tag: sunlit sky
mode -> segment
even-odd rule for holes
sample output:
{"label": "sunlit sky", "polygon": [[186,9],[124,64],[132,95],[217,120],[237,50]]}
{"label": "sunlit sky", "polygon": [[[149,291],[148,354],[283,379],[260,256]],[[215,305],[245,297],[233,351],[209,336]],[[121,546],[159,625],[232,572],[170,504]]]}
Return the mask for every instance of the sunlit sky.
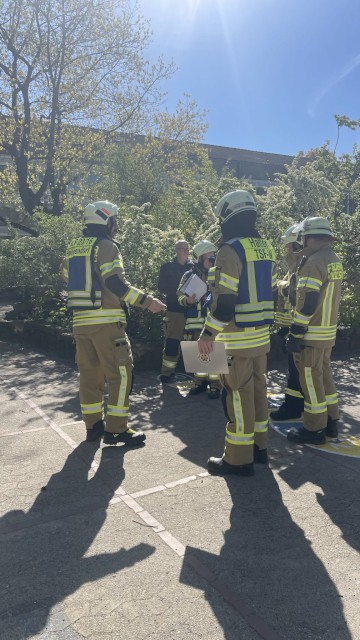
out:
{"label": "sunlit sky", "polygon": [[[171,111],[183,93],[189,93],[201,107],[208,110],[207,119],[209,126],[205,139],[206,143],[277,153],[291,154],[318,146],[330,139],[330,149],[335,147],[337,129],[334,114],[347,115],[354,120],[360,118],[360,0],[138,0],[143,15],[151,20],[154,41],[149,50],[151,58],[162,52],[167,59],[173,58],[179,68],[173,79],[166,84],[167,95],[163,106]],[[349,152],[355,142],[360,144],[360,131],[351,132],[342,128],[337,152]]]}

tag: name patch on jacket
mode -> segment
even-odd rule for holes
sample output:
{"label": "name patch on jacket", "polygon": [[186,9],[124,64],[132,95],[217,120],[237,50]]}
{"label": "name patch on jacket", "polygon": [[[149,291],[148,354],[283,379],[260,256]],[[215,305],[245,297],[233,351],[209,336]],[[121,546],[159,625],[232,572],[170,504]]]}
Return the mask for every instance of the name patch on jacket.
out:
{"label": "name patch on jacket", "polygon": [[246,260],[249,262],[262,260],[266,260],[275,261],[275,255],[273,249],[269,245],[268,240],[261,238],[248,238],[246,239],[242,239],[241,243],[245,251],[246,256]]}
{"label": "name patch on jacket", "polygon": [[340,262],[337,262],[333,263],[327,264],[328,278],[331,281],[338,280],[342,280],[343,278],[343,268],[341,263]]}

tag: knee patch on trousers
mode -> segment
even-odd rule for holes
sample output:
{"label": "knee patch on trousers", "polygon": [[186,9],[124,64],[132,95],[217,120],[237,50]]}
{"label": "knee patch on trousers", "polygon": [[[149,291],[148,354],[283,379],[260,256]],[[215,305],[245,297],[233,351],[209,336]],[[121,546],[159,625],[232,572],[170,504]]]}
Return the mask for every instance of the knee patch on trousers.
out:
{"label": "knee patch on trousers", "polygon": [[165,348],[165,354],[168,356],[173,356],[173,357],[177,356],[179,351],[180,341],[172,338],[168,338],[166,339]]}

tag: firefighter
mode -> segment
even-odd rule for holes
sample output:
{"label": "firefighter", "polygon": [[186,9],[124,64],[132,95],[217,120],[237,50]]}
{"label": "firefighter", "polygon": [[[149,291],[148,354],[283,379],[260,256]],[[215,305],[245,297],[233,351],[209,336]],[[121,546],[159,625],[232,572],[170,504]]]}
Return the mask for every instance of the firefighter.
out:
{"label": "firefighter", "polygon": [[290,430],[287,436],[291,442],[321,445],[326,442],[326,436],[336,437],[338,433],[337,424],[339,417],[338,401],[330,365],[330,357],[332,348],[335,343],[343,272],[343,268],[340,259],[331,246],[336,240],[332,233],[328,219],[322,217],[307,217],[302,224],[302,234],[304,245],[304,254],[297,271],[296,300],[293,319],[287,341],[287,351],[292,354],[299,373],[301,387],[304,395],[304,427],[299,430]]}
{"label": "firefighter", "polygon": [[[290,288],[293,287],[295,273],[302,256],[302,240],[300,234],[301,224],[297,223],[290,226],[281,237],[282,242],[286,248],[285,261],[288,267],[288,271],[285,277],[277,283],[277,288],[275,318],[275,327],[279,336],[284,339],[288,334],[290,326],[292,323],[292,305],[290,299]],[[288,378],[284,401],[278,409],[270,412],[270,416],[273,420],[278,421],[294,420],[300,418],[304,408],[304,400],[299,379],[299,374],[294,362],[293,354],[288,354]]]}
{"label": "firefighter", "polygon": [[[118,207],[107,200],[88,204],[85,208],[83,236],[72,240],[69,245],[64,263],[64,275],[68,283],[68,308],[73,311],[73,333],[76,344],[76,358],[80,376],[80,399],[82,416],[87,430],[86,440],[92,442],[102,437],[105,444],[125,443],[130,446],[137,446],[143,443],[145,436],[142,432],[128,428],[129,395],[131,390],[133,361],[130,344],[125,331],[127,303],[155,313],[167,308],[162,302],[132,286],[125,277],[122,257],[113,239],[118,229],[117,224]],[[103,419],[104,395],[104,378],[108,381],[109,393],[105,426]]]}
{"label": "firefighter", "polygon": [[[214,264],[217,246],[208,240],[202,240],[193,247],[193,258],[194,266],[184,274],[178,288],[177,295],[179,303],[185,308],[185,319],[184,340],[192,341],[197,340],[202,330],[211,300],[211,294],[207,293],[200,300],[196,300],[195,295],[190,297],[184,294],[181,289],[188,279],[194,274],[198,276],[202,281],[207,282],[209,270]],[[206,391],[209,399],[217,399],[220,395],[221,383],[217,374],[195,373],[194,378],[194,386],[189,390],[189,395],[198,395]]]}
{"label": "firefighter", "polygon": [[180,351],[180,342],[183,338],[185,322],[184,308],[179,304],[176,293],[180,281],[185,272],[189,270],[192,265],[188,258],[189,254],[189,244],[185,239],[181,239],[176,242],[175,247],[176,256],[173,260],[162,265],[160,269],[158,281],[158,290],[162,293],[166,295],[166,303],[167,309],[165,321],[165,341],[160,379],[161,383],[171,383],[175,376],[175,371],[179,357]]}
{"label": "firefighter", "polygon": [[217,205],[215,211],[219,219],[223,241],[216,258],[214,270],[214,283],[211,287],[213,299],[203,330],[198,341],[200,354],[210,354],[215,339],[224,343],[229,363],[229,373],[220,377],[224,388],[223,397],[227,420],[224,455],[220,458],[211,457],[208,461],[209,473],[220,475],[235,474],[241,476],[254,476],[254,461],[267,464],[267,446],[268,412],[266,384],[266,355],[270,348],[269,326],[274,320],[274,304],[272,290],[276,283],[274,271],[275,253],[269,241],[260,237],[255,228],[257,209],[252,195],[243,189],[226,194]]}

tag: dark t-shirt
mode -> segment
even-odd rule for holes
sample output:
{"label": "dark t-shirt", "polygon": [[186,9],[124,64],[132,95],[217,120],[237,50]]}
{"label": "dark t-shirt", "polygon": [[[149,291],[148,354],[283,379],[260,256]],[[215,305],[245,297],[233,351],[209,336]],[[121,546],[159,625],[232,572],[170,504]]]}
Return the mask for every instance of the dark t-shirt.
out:
{"label": "dark t-shirt", "polygon": [[192,262],[187,262],[183,265],[178,262],[177,258],[174,258],[173,260],[162,265],[160,269],[158,283],[158,289],[161,293],[166,295],[166,303],[168,311],[184,313],[184,309],[178,302],[176,292],[181,279],[184,273],[192,267]]}

